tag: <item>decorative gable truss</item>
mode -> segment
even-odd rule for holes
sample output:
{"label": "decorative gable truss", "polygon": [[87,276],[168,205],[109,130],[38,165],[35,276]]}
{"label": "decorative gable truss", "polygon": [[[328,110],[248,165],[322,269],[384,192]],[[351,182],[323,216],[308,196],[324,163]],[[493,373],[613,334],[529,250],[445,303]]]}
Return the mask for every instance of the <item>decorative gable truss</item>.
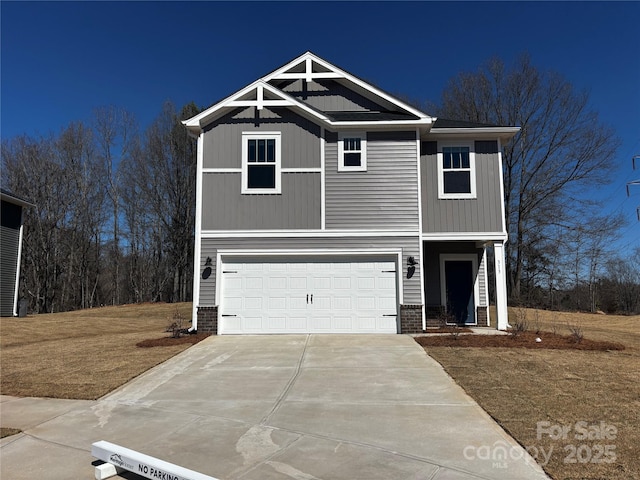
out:
{"label": "decorative gable truss", "polygon": [[[420,128],[427,132],[436,119],[395,98],[374,86],[328,63],[310,52],[308,52],[210,107],[196,116],[183,122],[190,132],[196,135],[207,125],[234,108],[255,107],[258,111],[273,107],[288,107],[304,117],[332,130],[342,127],[359,127],[368,129],[380,127],[401,126]],[[319,109],[285,91],[286,87],[296,81],[302,81],[307,85],[318,82],[332,81],[379,106],[377,111],[330,112]]]}

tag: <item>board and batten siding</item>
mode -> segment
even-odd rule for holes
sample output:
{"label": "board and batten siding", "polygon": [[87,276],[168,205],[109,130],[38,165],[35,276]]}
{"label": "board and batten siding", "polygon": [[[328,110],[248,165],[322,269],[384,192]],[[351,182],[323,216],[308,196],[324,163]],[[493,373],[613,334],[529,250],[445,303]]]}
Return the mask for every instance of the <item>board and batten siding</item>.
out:
{"label": "board and batten siding", "polygon": [[385,109],[376,103],[333,80],[320,80],[308,82],[299,79],[279,87],[285,92],[305,103],[323,112],[371,111],[383,111]]}
{"label": "board and batten siding", "polygon": [[422,219],[422,233],[481,232],[502,232],[503,228],[502,217],[502,201],[500,183],[499,159],[497,151],[497,141],[487,142],[475,142],[476,199],[438,199],[438,180],[437,155],[434,142],[423,142],[423,154],[421,154],[421,195],[423,211]]}
{"label": "board and batten siding", "polygon": [[321,128],[312,122],[292,112],[286,108],[275,108],[258,110],[254,107],[239,109],[224,116],[212,123],[205,129],[203,150],[204,154],[203,163],[203,168],[241,168],[242,156],[242,132],[281,132],[281,154],[282,168],[318,168],[322,165],[320,159],[321,153],[320,140]]}
{"label": "board and batten siding", "polygon": [[417,155],[416,133],[411,132],[367,132],[367,172],[338,172],[338,134],[331,132],[326,133],[325,159],[326,229],[366,229],[373,228],[415,231],[419,230]]}
{"label": "board and batten siding", "polygon": [[[285,108],[278,108],[258,110],[252,107],[232,111],[211,124],[205,131],[203,141],[202,220],[202,230],[300,229],[319,229],[321,225],[321,131],[320,127]],[[281,169],[319,169],[315,172],[281,172],[281,194],[241,194],[242,174],[238,171],[242,166],[242,132],[280,132]],[[217,171],[206,171],[210,168],[221,169]],[[236,169],[227,173],[223,169]]]}
{"label": "board and batten siding", "polygon": [[[349,250],[359,253],[366,253],[367,249],[373,249],[381,251],[402,249],[402,265],[403,299],[399,299],[400,304],[421,304],[420,279],[420,271],[421,267],[419,241],[418,237],[343,237],[337,238],[320,236],[315,238],[303,237],[277,237],[243,238],[239,237],[219,238],[202,238],[200,268],[197,274],[202,275],[207,257],[215,259],[218,249],[225,250],[259,250],[267,253],[272,250],[287,250],[287,256],[295,256],[297,250],[316,250],[324,252],[332,250]],[[216,306],[216,274],[214,261],[213,270],[208,278],[200,280],[199,306]],[[416,270],[411,278],[407,278],[407,259],[411,255],[417,260]]]}
{"label": "board and batten siding", "polygon": [[217,173],[203,173],[202,194],[202,230],[304,229],[321,229],[321,173],[281,173],[281,194],[273,195],[253,195],[241,194],[241,173]]}

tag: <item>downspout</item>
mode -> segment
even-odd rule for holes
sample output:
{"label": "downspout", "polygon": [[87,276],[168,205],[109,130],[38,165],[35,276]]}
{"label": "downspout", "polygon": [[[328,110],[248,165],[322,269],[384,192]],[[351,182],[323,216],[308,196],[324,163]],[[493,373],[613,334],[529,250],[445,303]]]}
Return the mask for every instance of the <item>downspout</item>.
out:
{"label": "downspout", "polygon": [[202,198],[203,152],[203,141],[204,139],[202,129],[197,136],[197,158],[196,181],[196,198],[195,221],[194,267],[193,285],[192,324],[188,331],[190,332],[197,331],[197,316],[200,288],[200,262],[201,252]]}

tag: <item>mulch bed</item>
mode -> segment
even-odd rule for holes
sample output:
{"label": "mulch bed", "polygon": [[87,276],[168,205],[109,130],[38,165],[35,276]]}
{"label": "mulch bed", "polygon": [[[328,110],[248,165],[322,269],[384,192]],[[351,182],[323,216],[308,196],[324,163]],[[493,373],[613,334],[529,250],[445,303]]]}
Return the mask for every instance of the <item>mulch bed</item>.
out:
{"label": "mulch bed", "polygon": [[137,343],[136,346],[144,348],[153,347],[172,346],[176,345],[189,344],[195,344],[203,340],[209,336],[209,334],[199,333],[201,334],[192,334],[184,335],[180,337],[176,338],[172,337],[165,337],[154,339],[150,339],[142,341]]}
{"label": "mulch bed", "polygon": [[[543,349],[562,349],[607,351],[612,350],[625,350],[624,345],[617,343],[591,340],[584,338],[578,342],[571,336],[565,336],[549,332],[524,332],[517,335],[461,335],[457,336],[451,335],[428,336],[416,337],[416,342],[422,346],[427,347],[489,347]],[[540,338],[541,342],[536,342],[536,338]]]}
{"label": "mulch bed", "polygon": [[451,333],[455,332],[462,333],[470,333],[474,332],[469,328],[465,327],[455,327],[449,326],[447,327],[428,327],[426,331],[427,334],[434,333]]}

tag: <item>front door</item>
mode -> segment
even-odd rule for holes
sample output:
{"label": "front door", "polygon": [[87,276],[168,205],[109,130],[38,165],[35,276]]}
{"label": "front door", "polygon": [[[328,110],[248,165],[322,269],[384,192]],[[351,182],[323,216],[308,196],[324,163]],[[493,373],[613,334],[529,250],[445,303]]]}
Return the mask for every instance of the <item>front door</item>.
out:
{"label": "front door", "polygon": [[469,260],[445,260],[444,267],[446,295],[446,308],[448,313],[455,317],[455,322],[459,324],[475,324],[474,280],[474,269],[473,262]]}

